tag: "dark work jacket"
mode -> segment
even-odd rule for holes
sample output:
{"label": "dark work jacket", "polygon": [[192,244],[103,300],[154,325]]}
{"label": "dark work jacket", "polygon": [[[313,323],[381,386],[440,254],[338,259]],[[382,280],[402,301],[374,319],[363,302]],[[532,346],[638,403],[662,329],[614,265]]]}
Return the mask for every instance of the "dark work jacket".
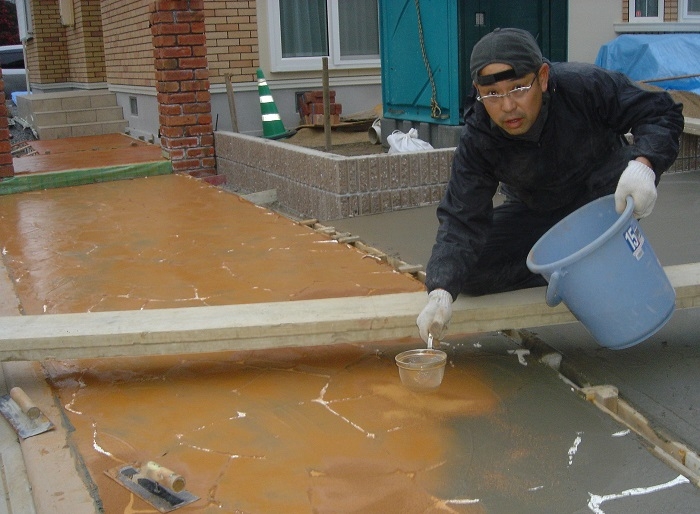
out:
{"label": "dark work jacket", "polygon": [[[446,193],[437,210],[440,226],[427,268],[426,286],[429,291],[438,288],[446,289],[456,299],[476,260],[487,236],[492,215],[492,200],[500,182],[509,197],[521,202],[534,211],[546,212],[571,210],[598,197],[613,192],[618,179],[630,160],[643,155],[651,161],[658,182],[660,176],[676,159],[684,123],[681,104],[676,104],[667,93],[646,91],[638,87],[622,74],[605,70],[590,64],[574,63],[551,63],[548,90],[543,99],[548,104],[541,114],[544,120],[539,138],[510,136],[492,123],[483,105],[475,103],[465,116],[465,125],[456,150]],[[624,135],[630,131],[635,138],[632,144],[625,143]]]}

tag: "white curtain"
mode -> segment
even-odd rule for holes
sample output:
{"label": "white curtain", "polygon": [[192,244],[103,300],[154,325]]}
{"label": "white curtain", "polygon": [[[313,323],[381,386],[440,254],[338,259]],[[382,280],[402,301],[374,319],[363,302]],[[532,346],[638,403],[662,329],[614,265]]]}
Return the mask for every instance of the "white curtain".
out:
{"label": "white curtain", "polygon": [[282,54],[283,58],[324,56],[328,56],[328,38],[326,0],[279,0]]}
{"label": "white curtain", "polygon": [[338,0],[338,7],[340,32],[339,36],[341,57],[359,56],[363,57],[374,56],[378,57],[379,51],[378,10],[377,0]]}
{"label": "white curtain", "polygon": [[[282,54],[283,58],[329,56],[329,26],[327,0],[279,0]],[[366,57],[379,57],[378,0],[337,0],[337,6],[339,30],[338,38],[341,58]]]}
{"label": "white curtain", "polygon": [[635,10],[636,16],[641,17],[657,17],[661,15],[658,11],[658,0],[635,0]]}

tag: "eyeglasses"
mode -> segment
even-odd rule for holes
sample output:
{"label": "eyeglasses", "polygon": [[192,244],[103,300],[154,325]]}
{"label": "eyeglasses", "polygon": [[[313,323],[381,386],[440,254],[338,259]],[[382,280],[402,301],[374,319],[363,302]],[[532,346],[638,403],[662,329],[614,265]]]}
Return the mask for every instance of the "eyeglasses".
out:
{"label": "eyeglasses", "polygon": [[492,92],[485,95],[478,95],[476,98],[479,102],[493,104],[498,102],[507,97],[510,97],[516,100],[523,98],[532,87],[537,79],[539,74],[537,72],[529,86],[517,87],[506,93],[502,94],[494,93]]}

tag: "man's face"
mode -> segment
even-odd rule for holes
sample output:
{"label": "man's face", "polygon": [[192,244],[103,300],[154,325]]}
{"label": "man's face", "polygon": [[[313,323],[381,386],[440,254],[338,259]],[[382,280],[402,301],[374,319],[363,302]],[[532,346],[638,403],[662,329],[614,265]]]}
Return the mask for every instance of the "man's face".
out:
{"label": "man's face", "polygon": [[[524,134],[532,127],[538,116],[542,106],[542,95],[547,89],[549,67],[544,63],[537,73],[530,73],[520,78],[500,81],[486,86],[475,85],[480,96],[485,97],[489,95],[504,95],[515,89],[532,85],[529,91],[517,95],[511,95],[500,98],[489,98],[482,102],[493,122],[509,134],[514,136]],[[490,75],[511,69],[510,65],[499,63],[492,63],[482,69],[479,75]]]}

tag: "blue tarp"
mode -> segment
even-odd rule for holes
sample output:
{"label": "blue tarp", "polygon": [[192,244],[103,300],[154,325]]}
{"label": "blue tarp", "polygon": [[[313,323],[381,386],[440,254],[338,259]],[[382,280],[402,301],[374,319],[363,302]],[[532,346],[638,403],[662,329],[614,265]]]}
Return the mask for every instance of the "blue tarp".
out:
{"label": "blue tarp", "polygon": [[[596,64],[604,68],[623,72],[634,81],[646,81],[650,79],[666,78],[700,74],[700,34],[652,34],[644,35],[630,34],[622,35],[602,46],[596,59]],[[691,78],[653,82],[649,84],[665,89],[684,90],[700,94],[700,76]]]}

